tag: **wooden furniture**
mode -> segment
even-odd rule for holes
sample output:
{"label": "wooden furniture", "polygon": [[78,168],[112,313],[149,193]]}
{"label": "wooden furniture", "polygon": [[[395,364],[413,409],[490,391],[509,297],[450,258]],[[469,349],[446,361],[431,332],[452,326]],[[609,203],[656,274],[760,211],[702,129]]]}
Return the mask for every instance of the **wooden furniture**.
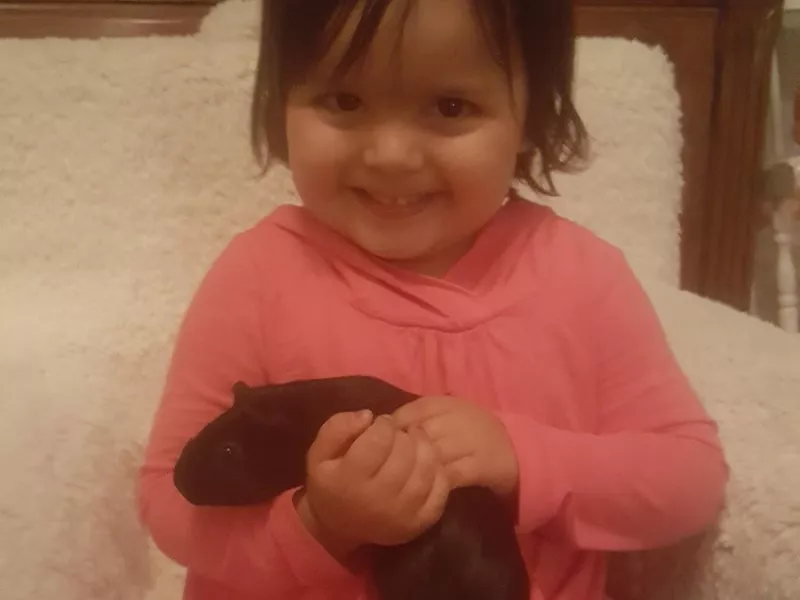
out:
{"label": "wooden furniture", "polygon": [[[682,220],[682,287],[746,311],[749,305],[756,229],[759,209],[758,193],[772,51],[780,25],[781,0],[576,0],[578,34],[594,36],[623,36],[663,47],[673,62],[684,115],[684,208]],[[192,33],[215,0],[144,0],[140,2],[108,2],[104,0],[0,2],[0,36],[37,37],[57,35],[86,37]]]}
{"label": "wooden furniture", "polygon": [[800,245],[800,239],[796,232],[800,227],[800,193],[784,198],[778,203],[772,218],[773,239],[777,249],[776,272],[778,315],[778,325],[787,332],[796,333],[800,332],[800,301],[798,279],[798,270],[795,264],[793,253],[794,247]]}
{"label": "wooden furniture", "polygon": [[779,0],[579,0],[578,27],[581,34],[623,36],[662,46],[673,62],[684,115],[684,209],[682,217],[682,283],[685,288],[744,310],[749,307],[758,213],[758,193],[772,51],[777,37],[781,13]]}
{"label": "wooden furniture", "polygon": [[793,134],[795,143],[800,144],[800,86],[799,84],[795,92],[794,107],[794,113]]}
{"label": "wooden furniture", "polygon": [[778,304],[769,308],[777,308],[776,324],[789,333],[798,333],[800,322],[800,297],[798,297],[798,273],[793,254],[795,246],[800,246],[800,166],[796,167],[786,160],[771,163],[765,170],[762,193],[763,210],[770,228],[771,240],[775,248],[775,298],[756,287],[756,296],[751,312],[759,317],[765,301]]}
{"label": "wooden furniture", "polygon": [[[795,333],[800,332],[800,298],[797,266],[794,259],[795,247],[800,247],[800,156],[785,144],[789,132],[794,143],[800,144],[800,82],[794,82],[793,120],[788,123],[784,120],[784,92],[782,88],[779,67],[780,60],[776,49],[772,57],[770,110],[773,129],[772,136],[773,146],[772,155],[775,162],[768,171],[768,184],[773,180],[778,180],[778,185],[768,186],[778,192],[778,197],[770,198],[772,236],[776,251],[775,279],[777,292],[778,325],[784,330]],[[784,31],[800,31],[800,0],[783,0],[784,17],[782,23]],[[795,60],[800,61],[800,52]],[[782,171],[784,176],[777,175]]]}

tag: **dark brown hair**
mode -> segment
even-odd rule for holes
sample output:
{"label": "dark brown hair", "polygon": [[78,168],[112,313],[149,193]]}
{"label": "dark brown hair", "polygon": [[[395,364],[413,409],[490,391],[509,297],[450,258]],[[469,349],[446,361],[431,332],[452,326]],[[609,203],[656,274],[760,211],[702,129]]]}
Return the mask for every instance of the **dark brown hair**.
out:
{"label": "dark brown hair", "polygon": [[[573,103],[572,92],[575,52],[573,4],[572,0],[470,0],[472,8],[499,63],[510,77],[513,52],[518,48],[529,89],[525,128],[527,147],[518,159],[515,176],[538,193],[556,195],[551,175],[554,171],[567,170],[586,155],[588,135]],[[361,19],[338,68],[340,72],[349,68],[366,53],[388,6],[393,0],[263,0],[262,9],[261,40],[251,115],[251,141],[256,158],[265,169],[273,159],[287,161],[285,110],[288,91],[305,76],[328,50],[353,10],[362,7]],[[410,8],[414,0],[407,0]]]}

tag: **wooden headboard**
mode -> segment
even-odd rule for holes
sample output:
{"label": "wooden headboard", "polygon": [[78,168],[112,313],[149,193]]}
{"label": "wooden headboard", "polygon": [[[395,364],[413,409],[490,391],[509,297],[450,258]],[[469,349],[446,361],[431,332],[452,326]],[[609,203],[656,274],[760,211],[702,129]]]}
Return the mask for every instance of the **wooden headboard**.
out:
{"label": "wooden headboard", "polygon": [[[682,225],[682,287],[744,310],[749,306],[758,206],[758,192],[771,56],[780,25],[782,0],[575,0],[578,35],[624,37],[663,47],[675,66],[677,86],[682,102],[685,144],[683,158],[685,180]],[[29,37],[59,36],[84,37],[192,33],[216,0],[146,0],[120,1],[29,0],[23,3],[0,0],[0,36]]]}
{"label": "wooden headboard", "polygon": [[685,288],[744,310],[749,307],[756,230],[759,220],[759,183],[772,51],[780,26],[782,1],[778,0],[576,0],[579,35],[627,37],[664,48],[675,67],[676,84],[682,101],[684,141],[683,162],[685,183],[682,222],[682,283]]}

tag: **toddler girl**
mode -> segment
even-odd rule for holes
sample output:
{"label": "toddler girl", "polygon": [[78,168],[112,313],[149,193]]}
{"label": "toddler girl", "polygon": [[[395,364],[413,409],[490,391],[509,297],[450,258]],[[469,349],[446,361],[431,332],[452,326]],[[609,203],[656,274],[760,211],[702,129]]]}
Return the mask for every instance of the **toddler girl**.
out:
{"label": "toddler girl", "polygon": [[[438,520],[450,488],[484,484],[506,500],[516,519],[521,548],[531,573],[531,599],[592,600],[604,598],[606,552],[640,550],[672,543],[708,527],[719,511],[728,471],[713,422],[704,412],[670,351],[655,313],[620,252],[588,231],[511,192],[513,186],[524,183],[540,194],[554,194],[551,173],[567,168],[585,152],[586,135],[571,99],[574,45],[571,2],[557,0],[265,0],[261,47],[253,106],[253,142],[260,159],[285,161],[293,176],[302,206],[284,205],[230,242],[202,281],[185,315],[141,472],[139,501],[142,518],[162,552],[187,568],[186,600],[364,598],[368,584],[356,550],[370,544],[397,544],[415,537]],[[199,509],[188,504],[173,487],[172,468],[185,442],[232,403],[231,386],[238,380],[255,385],[352,374],[374,375],[424,397],[388,418],[339,413],[324,425],[308,455],[307,486],[285,493],[269,506]]]}

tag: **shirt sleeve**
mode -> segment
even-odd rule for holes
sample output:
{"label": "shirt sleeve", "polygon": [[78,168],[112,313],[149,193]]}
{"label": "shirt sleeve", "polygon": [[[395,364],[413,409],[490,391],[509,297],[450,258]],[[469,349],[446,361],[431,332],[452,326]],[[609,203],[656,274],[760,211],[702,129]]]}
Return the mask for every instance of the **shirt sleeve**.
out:
{"label": "shirt sleeve", "polygon": [[630,551],[668,545],[710,527],[722,507],[728,470],[714,422],[708,417],[672,353],[659,320],[647,296],[620,253],[614,248],[607,263],[591,276],[597,293],[589,291],[584,320],[587,341],[596,351],[596,397],[578,400],[599,403],[600,425],[593,433],[567,431],[548,426],[525,415],[501,415],[518,456],[520,476],[518,507],[518,528],[525,533],[536,529],[544,536],[566,539],[581,549],[607,551]]}
{"label": "shirt sleeve", "polygon": [[140,517],[160,550],[173,560],[202,576],[245,593],[260,594],[269,589],[271,596],[289,599],[300,597],[302,590],[327,588],[344,589],[358,585],[359,578],[327,553],[304,527],[295,510],[291,489],[267,506],[241,507],[195,507],[183,498],[173,483],[173,467],[185,443],[205,425],[231,405],[231,387],[238,379],[253,385],[267,383],[270,375],[264,371],[263,353],[264,274],[256,271],[246,235],[242,234],[233,240],[214,263],[194,295],[179,330],[161,401],[155,416],[139,476],[138,503]]}

